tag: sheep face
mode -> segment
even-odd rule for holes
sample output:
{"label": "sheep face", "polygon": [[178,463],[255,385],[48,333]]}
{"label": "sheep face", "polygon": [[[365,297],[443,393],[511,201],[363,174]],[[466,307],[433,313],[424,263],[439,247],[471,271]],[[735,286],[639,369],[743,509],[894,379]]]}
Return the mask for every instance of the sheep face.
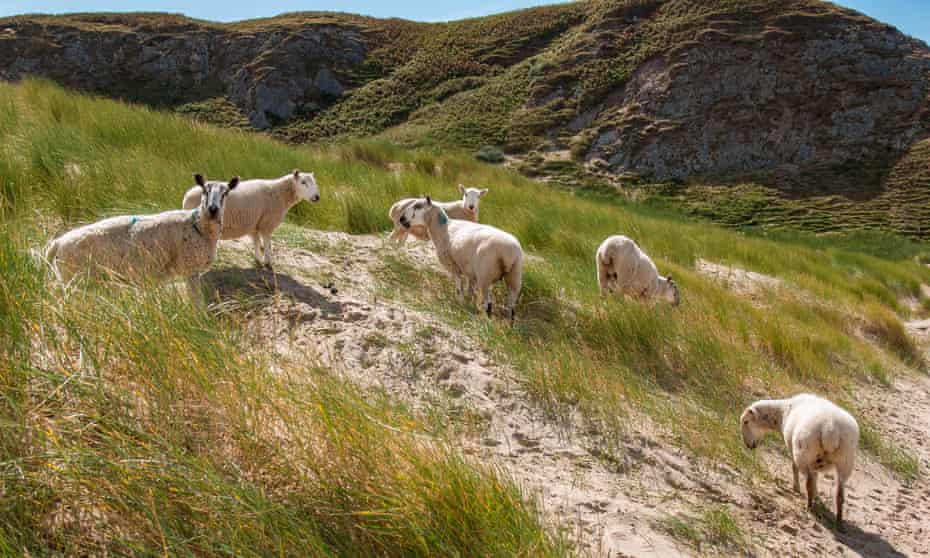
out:
{"label": "sheep face", "polygon": [[302,199],[316,203],[320,200],[320,192],[313,173],[302,173],[298,170],[294,170],[293,173],[294,179],[297,185],[298,196]]}
{"label": "sheep face", "polygon": [[660,294],[663,298],[674,306],[678,306],[680,303],[680,295],[677,283],[673,280],[671,276],[668,276],[663,283],[662,291]]}
{"label": "sheep face", "polygon": [[742,414],[740,419],[741,423],[741,429],[743,440],[747,448],[753,449],[757,446],[758,440],[762,438],[768,429],[761,424],[760,417],[757,411],[750,406]]}
{"label": "sheep face", "polygon": [[462,199],[465,207],[470,211],[474,212],[478,210],[479,203],[479,199],[488,193],[488,189],[479,189],[466,187],[459,183],[458,188],[463,197]]}
{"label": "sheep face", "polygon": [[203,192],[199,209],[202,216],[217,223],[222,224],[225,204],[228,194],[231,190],[235,189],[239,182],[239,177],[234,177],[227,183],[216,181],[206,181],[203,176],[195,173],[194,177],[196,182],[201,188]]}
{"label": "sheep face", "polygon": [[433,207],[430,197],[428,197],[422,200],[417,200],[416,202],[409,204],[401,215],[399,219],[400,224],[407,229],[417,226],[427,227],[427,217],[428,213]]}

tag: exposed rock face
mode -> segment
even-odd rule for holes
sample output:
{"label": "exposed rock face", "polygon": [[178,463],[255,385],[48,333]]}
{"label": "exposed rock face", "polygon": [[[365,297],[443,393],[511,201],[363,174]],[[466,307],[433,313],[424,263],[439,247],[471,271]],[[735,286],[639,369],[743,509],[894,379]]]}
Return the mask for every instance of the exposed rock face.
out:
{"label": "exposed rock face", "polygon": [[840,165],[850,161],[882,160],[901,152],[928,131],[926,118],[930,59],[924,46],[889,27],[837,21],[822,24],[814,30],[786,25],[778,32],[763,33],[755,42],[737,42],[709,33],[670,56],[659,56],[638,67],[621,93],[604,103],[601,122],[608,123],[601,128],[587,156],[605,159],[617,171],[633,171],[662,179],[687,176],[695,173],[744,171],[808,165]]}
{"label": "exposed rock face", "polygon": [[[294,141],[378,133],[395,125],[442,142],[471,147],[494,144],[516,153],[532,150],[570,152],[604,172],[640,174],[658,181],[704,173],[722,174],[764,171],[796,190],[824,187],[824,194],[842,190],[856,200],[875,192],[883,176],[912,146],[930,136],[930,48],[870,18],[818,0],[639,0],[591,0],[445,24],[428,24],[336,14],[296,14],[232,24],[212,24],[164,14],[35,16],[0,19],[0,79],[15,80],[28,75],[45,76],[70,87],[160,106],[174,106],[221,97],[225,99],[198,115],[235,106],[254,128],[269,128]],[[856,177],[864,167],[875,170],[866,189]]]}
{"label": "exposed rock face", "polygon": [[312,25],[307,28],[244,32],[229,27],[204,25],[190,21],[181,24],[141,25],[133,20],[130,24],[107,25],[91,16],[77,21],[62,20],[55,22],[16,18],[0,23],[0,79],[17,80],[28,75],[38,75],[50,78],[67,86],[154,105],[169,106],[219,96],[227,96],[246,114],[254,128],[265,128],[288,119],[302,111],[314,111],[339,99],[352,79],[342,76],[365,59],[368,47],[357,29],[350,25]]}

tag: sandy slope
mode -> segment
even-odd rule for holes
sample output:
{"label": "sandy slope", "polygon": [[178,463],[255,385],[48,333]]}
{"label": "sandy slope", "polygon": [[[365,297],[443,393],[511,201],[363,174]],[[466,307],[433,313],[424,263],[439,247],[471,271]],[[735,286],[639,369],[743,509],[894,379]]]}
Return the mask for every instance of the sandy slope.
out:
{"label": "sandy slope", "polygon": [[[401,249],[386,246],[380,238],[306,231],[308,244],[321,247],[317,252],[278,245],[276,272],[252,269],[246,242],[223,242],[222,257],[234,267],[212,271],[205,279],[225,297],[256,295],[259,302],[248,314],[256,332],[283,359],[316,359],[368,390],[382,390],[421,413],[436,413],[456,422],[458,435],[451,442],[479,461],[500,467],[542,504],[546,514],[592,555],[654,557],[711,554],[746,554],[762,556],[930,556],[930,495],[925,484],[908,487],[869,457],[863,458],[849,488],[849,530],[842,535],[805,511],[804,499],[790,490],[790,463],[774,449],[765,456],[774,481],[750,481],[732,469],[692,457],[669,442],[640,416],[619,443],[621,459],[604,459],[598,449],[605,442],[587,430],[579,417],[570,426],[548,420],[522,388],[518,373],[483,351],[477,343],[425,313],[378,297],[377,278],[385,253],[394,253],[416,265],[437,266],[429,244],[411,242]],[[927,379],[901,378],[892,390],[869,387],[862,392],[875,404],[874,415],[893,438],[910,447],[915,436],[922,440],[921,458],[928,466],[927,423],[930,401]],[[673,539],[658,524],[670,515],[698,516],[710,506],[724,506],[737,517],[748,536],[747,549],[708,547],[698,549]],[[891,404],[901,397],[893,390],[923,390],[923,398],[911,398],[907,407]],[[822,499],[832,508],[831,481],[823,479],[820,487]],[[339,292],[323,287],[332,282]]]}

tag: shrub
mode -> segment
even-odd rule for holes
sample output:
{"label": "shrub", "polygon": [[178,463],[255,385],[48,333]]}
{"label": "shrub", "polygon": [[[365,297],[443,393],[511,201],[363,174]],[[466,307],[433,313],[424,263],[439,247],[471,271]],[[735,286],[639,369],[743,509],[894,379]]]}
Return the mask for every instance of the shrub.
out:
{"label": "shrub", "polygon": [[498,148],[491,146],[485,146],[481,148],[474,154],[475,158],[481,161],[492,164],[498,164],[504,161],[505,157],[503,152]]}

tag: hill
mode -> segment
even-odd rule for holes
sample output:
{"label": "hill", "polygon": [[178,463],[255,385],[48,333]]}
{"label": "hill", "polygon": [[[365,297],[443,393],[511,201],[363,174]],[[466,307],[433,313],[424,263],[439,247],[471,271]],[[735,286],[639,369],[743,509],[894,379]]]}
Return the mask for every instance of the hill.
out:
{"label": "hill", "polygon": [[523,171],[576,186],[658,197],[733,226],[788,225],[820,232],[875,228],[926,239],[929,228],[927,173],[929,51],[925,44],[860,14],[817,0],[712,0],[588,0],[448,23],[429,24],[328,13],[302,13],[220,25],[163,14],[24,16],[0,20],[0,79],[15,80],[28,75],[45,76],[69,87],[176,110],[214,123],[264,129],[295,143],[380,134],[414,145],[433,144],[472,149],[489,144],[505,150]]}
{"label": "hill", "polygon": [[[0,551],[7,555],[162,554],[196,555],[565,556],[570,554],[892,556],[926,553],[927,522],[919,507],[930,495],[925,481],[930,455],[923,426],[930,411],[927,365],[930,277],[924,245],[877,233],[831,238],[797,234],[746,235],[611,197],[578,196],[444,149],[405,150],[372,141],[306,148],[66,91],[47,82],[0,85],[0,496]],[[276,271],[252,268],[247,244],[222,242],[218,264],[207,275],[209,308],[193,307],[172,285],[57,284],[34,253],[46,240],[77,224],[117,213],[138,213],[177,207],[194,170],[209,176],[277,176],[295,167],[316,172],[324,200],[296,208],[276,235]],[[490,186],[481,219],[515,233],[527,251],[525,285],[513,327],[456,302],[453,287],[427,244],[386,245],[387,209],[396,198],[424,192],[451,198],[458,182]],[[862,425],[862,449],[849,491],[848,532],[834,531],[829,511],[808,514],[790,487],[790,466],[778,440],[767,441],[754,453],[743,448],[737,430],[739,412],[754,398],[803,391],[819,392],[847,406]],[[599,298],[592,263],[595,247],[621,225],[682,285],[683,301],[676,309]],[[829,476],[820,495],[829,500]]]}

